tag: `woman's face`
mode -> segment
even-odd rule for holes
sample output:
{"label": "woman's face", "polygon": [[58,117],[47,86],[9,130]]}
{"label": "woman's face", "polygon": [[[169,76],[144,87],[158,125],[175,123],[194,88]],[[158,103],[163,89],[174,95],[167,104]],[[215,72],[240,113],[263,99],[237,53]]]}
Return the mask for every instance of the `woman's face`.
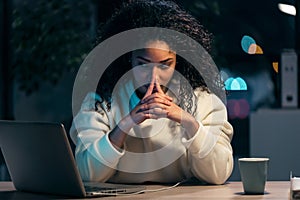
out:
{"label": "woman's face", "polygon": [[[172,51],[171,51],[169,47],[165,42],[161,41],[152,41],[147,44],[145,49],[137,50],[132,53],[132,61],[133,73],[135,84],[140,95],[144,95],[146,92],[151,82],[152,81],[157,80],[160,84],[165,93],[167,90],[167,85],[173,75],[176,63],[176,54]],[[154,87],[153,93],[158,90]]]}

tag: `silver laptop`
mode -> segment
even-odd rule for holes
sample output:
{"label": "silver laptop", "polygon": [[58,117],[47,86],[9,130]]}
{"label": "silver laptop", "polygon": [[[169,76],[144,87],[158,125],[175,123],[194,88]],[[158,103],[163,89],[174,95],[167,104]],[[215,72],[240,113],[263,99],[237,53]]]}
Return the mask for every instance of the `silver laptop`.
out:
{"label": "silver laptop", "polygon": [[146,189],[141,185],[97,183],[83,183],[77,168],[64,126],[60,123],[40,122],[31,122],[9,121],[0,120],[0,145],[9,173],[16,189],[22,191],[79,197],[97,197],[102,196],[141,193]]}

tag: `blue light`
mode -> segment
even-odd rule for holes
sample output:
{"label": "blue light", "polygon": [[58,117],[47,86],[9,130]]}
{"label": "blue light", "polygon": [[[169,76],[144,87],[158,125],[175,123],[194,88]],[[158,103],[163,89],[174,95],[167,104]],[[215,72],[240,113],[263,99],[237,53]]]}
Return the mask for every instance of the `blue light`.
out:
{"label": "blue light", "polygon": [[238,82],[240,86],[240,90],[247,90],[247,85],[245,81],[243,81],[245,80],[240,77],[237,77],[236,79]]}
{"label": "blue light", "polygon": [[243,37],[241,41],[241,45],[244,52],[249,53],[250,46],[254,44],[255,46],[256,44],[256,43],[254,39],[251,37],[246,35],[244,36]]}
{"label": "blue light", "polygon": [[247,85],[245,81],[240,77],[234,78],[231,77],[229,78],[225,81],[225,89],[228,90],[232,90],[236,91],[243,90],[247,90]]}
{"label": "blue light", "polygon": [[234,79],[234,78],[231,77],[229,78],[225,81],[225,89],[227,90],[231,90],[231,85]]}
{"label": "blue light", "polygon": [[241,86],[240,88],[240,84],[238,80],[236,79],[234,79],[231,83],[231,87],[230,85],[231,90],[240,90]]}

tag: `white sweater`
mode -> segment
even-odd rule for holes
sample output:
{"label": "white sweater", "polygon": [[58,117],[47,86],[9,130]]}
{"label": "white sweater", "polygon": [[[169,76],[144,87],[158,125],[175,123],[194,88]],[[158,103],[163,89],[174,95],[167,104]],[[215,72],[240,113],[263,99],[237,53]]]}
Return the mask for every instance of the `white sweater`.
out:
{"label": "white sweater", "polygon": [[71,138],[76,145],[75,156],[79,171],[84,181],[90,181],[126,183],[141,183],[149,181],[151,182],[170,183],[193,177],[205,182],[215,184],[221,184],[225,182],[231,174],[233,167],[233,163],[232,148],[230,143],[233,135],[233,128],[227,120],[227,111],[222,101],[215,95],[196,89],[194,92],[197,98],[197,108],[195,117],[200,126],[197,132],[193,138],[187,140],[184,130],[179,124],[167,119],[152,120],[152,119],[147,120],[133,128],[126,139],[124,146],[124,150],[118,150],[112,145],[108,137],[110,132],[122,118],[130,112],[131,108],[135,106],[139,101],[134,92],[133,84],[130,82],[120,89],[114,92],[112,98],[111,110],[108,111],[104,103],[95,112],[95,104],[96,100],[101,100],[101,97],[94,93],[89,93],[86,97],[79,112],[74,118],[70,133]]}

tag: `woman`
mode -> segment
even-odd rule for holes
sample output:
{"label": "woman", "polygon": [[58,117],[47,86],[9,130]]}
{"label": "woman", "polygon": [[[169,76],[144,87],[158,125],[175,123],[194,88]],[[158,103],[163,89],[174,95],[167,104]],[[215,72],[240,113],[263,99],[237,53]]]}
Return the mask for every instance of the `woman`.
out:
{"label": "woman", "polygon": [[[74,119],[70,132],[71,137],[76,145],[75,157],[79,170],[84,181],[90,181],[128,183],[158,182],[163,183],[170,183],[192,178],[212,184],[223,184],[231,174],[233,166],[232,148],[230,144],[234,130],[227,120],[227,113],[225,105],[213,91],[222,90],[219,80],[206,58],[201,59],[201,69],[197,69],[180,55],[182,50],[190,55],[196,52],[193,44],[181,38],[165,34],[158,28],[157,37],[150,37],[144,40],[144,48],[134,50],[123,55],[110,65],[100,79],[96,92],[89,93],[84,100],[80,110]],[[210,36],[199,22],[173,2],[156,0],[136,0],[122,6],[102,28],[99,43],[121,32],[137,28],[154,27],[177,31],[188,36],[202,45],[208,51],[210,47]],[[146,32],[141,37],[147,36]]]}

